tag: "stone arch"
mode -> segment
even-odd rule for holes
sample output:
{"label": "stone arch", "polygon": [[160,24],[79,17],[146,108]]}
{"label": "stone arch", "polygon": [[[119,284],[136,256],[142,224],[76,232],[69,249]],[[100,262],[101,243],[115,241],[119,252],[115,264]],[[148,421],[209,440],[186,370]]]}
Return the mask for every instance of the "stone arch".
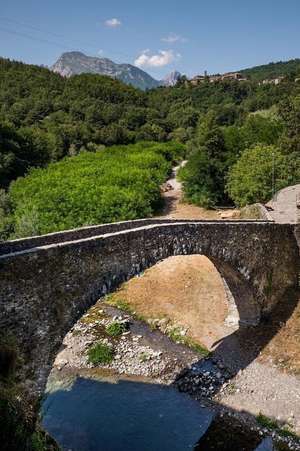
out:
{"label": "stone arch", "polygon": [[[193,222],[174,221],[173,223],[152,223],[139,227],[119,230],[80,239],[80,233],[76,235],[76,241],[49,242],[40,246],[41,239],[37,237],[37,247],[34,239],[29,240],[31,247],[18,252],[2,255],[0,259],[0,328],[7,328],[14,334],[22,351],[24,364],[20,370],[20,378],[26,382],[27,389],[39,396],[42,392],[55,355],[65,335],[84,312],[103,295],[114,290],[124,281],[161,260],[173,255],[199,254],[208,257],[225,279],[236,301],[241,322],[245,324],[257,324],[261,314],[269,311],[288,287],[296,284],[297,278],[298,252],[292,227],[263,222],[215,222],[211,221]],[[268,256],[272,246],[272,259]]]}
{"label": "stone arch", "polygon": [[261,308],[255,297],[255,295],[248,283],[239,272],[233,269],[230,265],[225,262],[219,261],[211,257],[211,260],[222,277],[229,290],[227,294],[231,299],[233,301],[238,312],[239,322],[239,326],[254,326],[259,323],[261,315]]}

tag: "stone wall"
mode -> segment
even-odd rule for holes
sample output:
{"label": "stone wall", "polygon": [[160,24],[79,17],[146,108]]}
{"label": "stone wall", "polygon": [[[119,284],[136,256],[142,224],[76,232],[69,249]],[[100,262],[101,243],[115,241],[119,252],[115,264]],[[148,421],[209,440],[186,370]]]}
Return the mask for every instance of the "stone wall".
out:
{"label": "stone wall", "polygon": [[128,229],[123,225],[121,230],[99,235],[99,228],[95,228],[97,235],[79,239],[52,244],[48,236],[46,245],[41,245],[43,237],[30,240],[31,248],[0,256],[0,330],[7,330],[15,336],[22,355],[23,362],[19,375],[28,391],[37,395],[41,394],[54,358],[65,335],[84,312],[101,296],[114,290],[124,281],[161,260],[173,255],[202,254],[210,258],[225,279],[235,299],[241,321],[246,324],[256,324],[262,315],[267,315],[278,301],[283,301],[286,289],[297,284],[298,252],[293,226],[264,222],[229,221],[173,222],[152,222],[146,226],[142,221],[132,229],[132,222],[128,222]]}
{"label": "stone wall", "polygon": [[[60,243],[70,241],[81,240],[86,238],[98,236],[110,233],[114,233],[119,231],[132,229],[154,224],[182,223],[182,220],[153,219],[149,218],[150,219],[144,219],[120,222],[90,226],[70,230],[51,233],[40,236],[24,238],[7,241],[0,241],[0,256],[8,254],[22,251],[36,247],[44,246],[49,244]],[[184,223],[193,223],[201,222],[203,221],[188,220],[184,220]],[[215,222],[214,220],[207,220],[206,223]],[[251,221],[258,218],[252,218],[248,220]],[[263,218],[263,223],[267,218]],[[242,222],[248,222],[247,219]]]}

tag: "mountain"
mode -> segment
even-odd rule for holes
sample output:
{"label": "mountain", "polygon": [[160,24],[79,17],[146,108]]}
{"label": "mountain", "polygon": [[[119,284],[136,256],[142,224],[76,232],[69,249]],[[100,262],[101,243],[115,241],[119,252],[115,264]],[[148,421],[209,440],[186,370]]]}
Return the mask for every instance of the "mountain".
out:
{"label": "mountain", "polygon": [[125,83],[144,90],[154,88],[160,86],[161,82],[157,81],[144,71],[130,64],[117,64],[106,58],[93,57],[85,55],[81,52],[76,51],[72,52],[63,53],[57,61],[51,68],[54,71],[66,77],[73,75],[85,73],[91,73],[110,76],[111,77],[120,80]]}
{"label": "mountain", "polygon": [[176,71],[173,71],[164,78],[161,82],[162,85],[167,86],[175,86],[178,80],[181,76],[180,72]]}
{"label": "mountain", "polygon": [[261,81],[265,79],[269,79],[276,78],[282,76],[286,76],[290,74],[295,74],[295,75],[300,73],[300,59],[291,59],[293,60],[286,61],[272,62],[268,64],[257,66],[250,68],[244,69],[238,72],[243,74],[249,78],[254,81]]}

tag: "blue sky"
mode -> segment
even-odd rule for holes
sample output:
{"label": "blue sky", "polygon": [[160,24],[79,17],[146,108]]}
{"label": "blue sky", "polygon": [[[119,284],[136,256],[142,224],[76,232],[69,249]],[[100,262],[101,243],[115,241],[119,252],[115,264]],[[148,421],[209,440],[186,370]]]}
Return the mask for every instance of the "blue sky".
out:
{"label": "blue sky", "polygon": [[160,78],[172,70],[176,69],[190,76],[206,70],[210,73],[222,72],[282,60],[300,57],[300,0],[214,0],[191,0],[187,1],[165,0],[144,1],[140,0],[72,0],[0,0],[0,55],[30,63],[51,65],[63,51],[78,50],[90,55],[107,57],[117,62],[126,62],[138,65],[156,78]]}

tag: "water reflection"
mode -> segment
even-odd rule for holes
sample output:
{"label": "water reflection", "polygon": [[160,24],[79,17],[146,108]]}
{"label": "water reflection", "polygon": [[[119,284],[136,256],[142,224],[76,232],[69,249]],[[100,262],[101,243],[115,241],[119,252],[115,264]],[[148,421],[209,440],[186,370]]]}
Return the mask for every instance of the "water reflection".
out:
{"label": "water reflection", "polygon": [[171,387],[141,382],[136,382],[124,380],[114,383],[82,378],[77,378],[70,387],[57,390],[49,394],[42,406],[43,426],[57,441],[64,450],[81,451],[178,451],[193,450],[200,437],[205,433],[213,418],[213,414],[208,408],[203,408],[195,400]]}

